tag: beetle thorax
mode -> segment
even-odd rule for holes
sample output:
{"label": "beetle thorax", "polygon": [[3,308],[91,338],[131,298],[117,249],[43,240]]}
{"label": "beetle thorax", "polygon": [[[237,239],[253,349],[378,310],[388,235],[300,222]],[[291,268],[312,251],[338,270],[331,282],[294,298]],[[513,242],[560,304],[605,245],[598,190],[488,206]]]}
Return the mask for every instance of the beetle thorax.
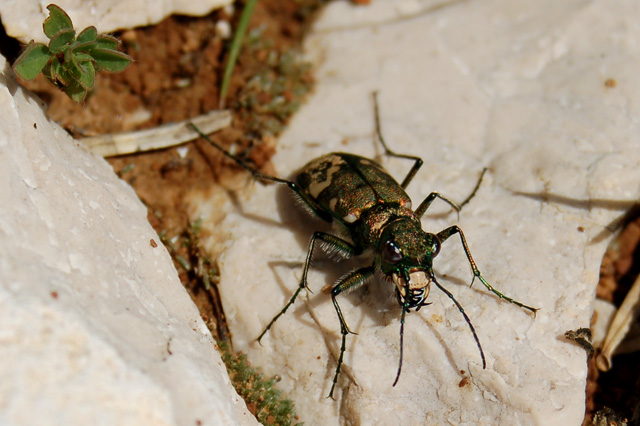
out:
{"label": "beetle thorax", "polygon": [[362,219],[362,234],[366,243],[374,246],[378,245],[383,230],[390,222],[402,217],[411,218],[415,218],[414,212],[410,209],[402,206],[394,206],[392,207],[387,204],[379,204],[368,211],[366,215]]}

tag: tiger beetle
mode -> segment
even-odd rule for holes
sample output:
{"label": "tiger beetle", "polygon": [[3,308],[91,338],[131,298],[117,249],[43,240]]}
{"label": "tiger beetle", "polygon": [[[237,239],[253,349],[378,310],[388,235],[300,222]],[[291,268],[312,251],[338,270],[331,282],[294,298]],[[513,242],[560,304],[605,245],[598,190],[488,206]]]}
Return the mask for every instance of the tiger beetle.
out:
{"label": "tiger beetle", "polygon": [[411,210],[412,204],[405,190],[423,164],[423,160],[416,156],[396,153],[388,147],[382,135],[376,93],[373,93],[376,134],[387,156],[413,160],[413,165],[400,185],[381,165],[372,160],[349,153],[331,153],[312,160],[297,173],[294,181],[264,174],[232,154],[210,139],[192,124],[195,131],[230,159],[259,179],[287,185],[315,215],[328,222],[335,222],[349,233],[350,240],[326,232],[315,232],[310,241],[299,286],[282,309],[272,319],[257,339],[258,343],[274,324],[295,301],[301,290],[308,289],[307,276],[316,246],[319,241],[324,250],[348,258],[371,252],[372,261],[370,265],[352,271],[338,280],[331,289],[331,298],[339,320],[342,339],[337,365],[328,397],[332,397],[341,369],[346,348],[346,336],[353,333],[348,327],[336,297],[362,287],[378,270],[386,281],[394,284],[397,301],[402,309],[400,323],[399,365],[393,386],[397,385],[402,369],[405,315],[413,309],[417,311],[430,304],[427,300],[432,283],[449,297],[463,316],[473,335],[482,360],[483,369],[487,369],[485,356],[474,327],[464,309],[451,293],[436,280],[432,264],[443,243],[453,235],[458,235],[473,274],[471,285],[476,278],[495,295],[535,314],[538,309],[528,306],[501,293],[485,280],[472,257],[462,230],[455,224],[435,234],[423,231],[421,224],[421,218],[436,198],[442,200],[457,212],[475,196],[486,170],[484,169],[472,193],[459,205],[437,192],[432,192],[423,200],[415,211]]}

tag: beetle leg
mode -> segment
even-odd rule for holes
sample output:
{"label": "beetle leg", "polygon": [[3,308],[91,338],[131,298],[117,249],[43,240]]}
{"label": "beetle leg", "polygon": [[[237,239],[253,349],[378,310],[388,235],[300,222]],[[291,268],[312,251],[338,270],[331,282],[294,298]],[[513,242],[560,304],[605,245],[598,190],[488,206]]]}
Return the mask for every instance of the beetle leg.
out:
{"label": "beetle leg", "polygon": [[485,167],[482,171],[476,185],[470,194],[464,201],[459,204],[459,208],[462,209],[462,207],[468,203],[476,194],[482,182],[483,178],[485,174],[488,169]]}
{"label": "beetle leg", "polygon": [[436,192],[433,192],[426,197],[415,211],[416,217],[421,218],[434,200],[438,198],[444,201],[448,204],[459,213],[463,206],[467,204],[476,194],[480,186],[484,176],[488,168],[484,168],[472,192],[462,203],[458,204],[455,203],[449,199]]}
{"label": "beetle leg", "polygon": [[351,272],[339,280],[339,282],[332,288],[331,293],[332,300],[340,322],[341,334],[342,336],[340,352],[334,377],[329,395],[333,400],[333,394],[341,368],[343,362],[343,358],[346,348],[346,338],[347,334],[356,334],[349,329],[336,298],[339,294],[350,292],[360,287],[373,276],[375,269],[373,265],[368,267],[362,268]]}
{"label": "beetle leg", "polygon": [[419,157],[410,155],[397,153],[391,150],[387,145],[382,134],[379,113],[377,97],[377,92],[373,92],[375,125],[376,129],[376,134],[384,149],[386,155],[406,159],[413,160],[414,164],[400,185],[405,190],[423,164],[423,160]]}
{"label": "beetle leg", "polygon": [[260,342],[262,338],[272,326],[280,316],[282,316],[295,301],[300,292],[304,289],[308,289],[307,278],[316,244],[318,241],[322,242],[325,250],[331,252],[335,252],[346,258],[360,253],[362,251],[347,241],[333,235],[322,232],[315,232],[311,238],[304,266],[301,280],[298,287],[281,311],[271,320],[262,333],[258,336],[257,341]]}
{"label": "beetle leg", "polygon": [[459,234],[463,248],[472,270],[474,277],[479,279],[485,287],[499,297],[522,308],[533,312],[534,316],[538,309],[523,304],[503,294],[488,283],[481,274],[472,257],[466,241],[466,239],[462,231],[459,227],[454,225],[438,233],[437,236],[441,243],[443,242],[451,236],[455,234]]}
{"label": "beetle leg", "polygon": [[345,320],[336,298],[340,293],[348,293],[361,287],[374,275],[374,266],[369,266],[352,271],[338,281],[331,290],[331,295],[333,303],[340,321],[341,331],[344,334],[357,334],[350,330]]}
{"label": "beetle leg", "polygon": [[442,195],[437,192],[432,192],[423,200],[419,206],[415,211],[416,217],[421,218],[434,200],[438,198],[442,200],[451,206],[456,212],[460,212],[460,206],[446,197]]}

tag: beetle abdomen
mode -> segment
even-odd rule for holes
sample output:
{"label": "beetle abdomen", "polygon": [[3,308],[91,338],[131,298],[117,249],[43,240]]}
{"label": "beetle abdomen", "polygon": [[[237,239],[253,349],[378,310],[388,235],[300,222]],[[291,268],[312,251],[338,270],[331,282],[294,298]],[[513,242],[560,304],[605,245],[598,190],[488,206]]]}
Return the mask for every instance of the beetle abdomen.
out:
{"label": "beetle abdomen", "polygon": [[391,203],[410,208],[411,202],[405,191],[381,166],[372,160],[352,154],[342,153],[332,153],[313,160],[301,169],[297,177],[297,181],[302,191],[314,205],[315,209],[325,211],[345,224],[351,224],[359,220],[361,216],[375,205],[383,203]]}

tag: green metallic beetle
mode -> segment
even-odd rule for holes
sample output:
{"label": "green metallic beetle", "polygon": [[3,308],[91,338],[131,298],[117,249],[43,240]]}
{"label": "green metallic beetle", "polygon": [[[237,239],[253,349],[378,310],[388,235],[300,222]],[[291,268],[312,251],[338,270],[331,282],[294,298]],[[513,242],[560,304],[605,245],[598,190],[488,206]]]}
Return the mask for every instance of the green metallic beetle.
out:
{"label": "green metallic beetle", "polygon": [[433,272],[433,260],[440,251],[441,244],[453,235],[458,234],[474,277],[478,278],[486,288],[499,297],[535,313],[537,309],[523,304],[503,294],[494,288],[483,278],[472,257],[462,230],[454,225],[436,234],[422,230],[421,218],[435,199],[439,198],[458,211],[474,196],[480,185],[485,169],[471,195],[459,206],[437,192],[430,193],[415,210],[405,190],[423,164],[420,157],[395,153],[389,149],[381,134],[376,94],[374,94],[376,133],[387,155],[413,160],[413,166],[400,185],[381,165],[372,160],[348,153],[331,153],[311,161],[298,172],[295,182],[264,174],[237,158],[194,128],[205,139],[240,166],[252,173],[255,178],[286,184],[312,212],[327,222],[336,222],[348,232],[351,241],[325,232],[315,232],[311,238],[299,286],[282,310],[271,320],[257,340],[261,340],[277,319],[287,311],[302,290],[307,288],[307,276],[318,240],[326,251],[348,258],[366,253],[373,253],[371,265],[351,271],[332,287],[331,297],[340,322],[342,338],[340,352],[329,396],[333,399],[333,394],[341,368],[346,347],[346,336],[351,333],[337,300],[338,295],[361,287],[379,271],[383,277],[394,283],[397,300],[402,309],[400,332],[400,351],[398,371],[393,386],[398,382],[402,367],[404,326],[406,313],[428,305],[427,300],[432,283],[447,295],[457,307],[469,326],[479,350],[484,368],[486,361],[479,339],[469,318],[462,307],[450,292],[439,284]]}

